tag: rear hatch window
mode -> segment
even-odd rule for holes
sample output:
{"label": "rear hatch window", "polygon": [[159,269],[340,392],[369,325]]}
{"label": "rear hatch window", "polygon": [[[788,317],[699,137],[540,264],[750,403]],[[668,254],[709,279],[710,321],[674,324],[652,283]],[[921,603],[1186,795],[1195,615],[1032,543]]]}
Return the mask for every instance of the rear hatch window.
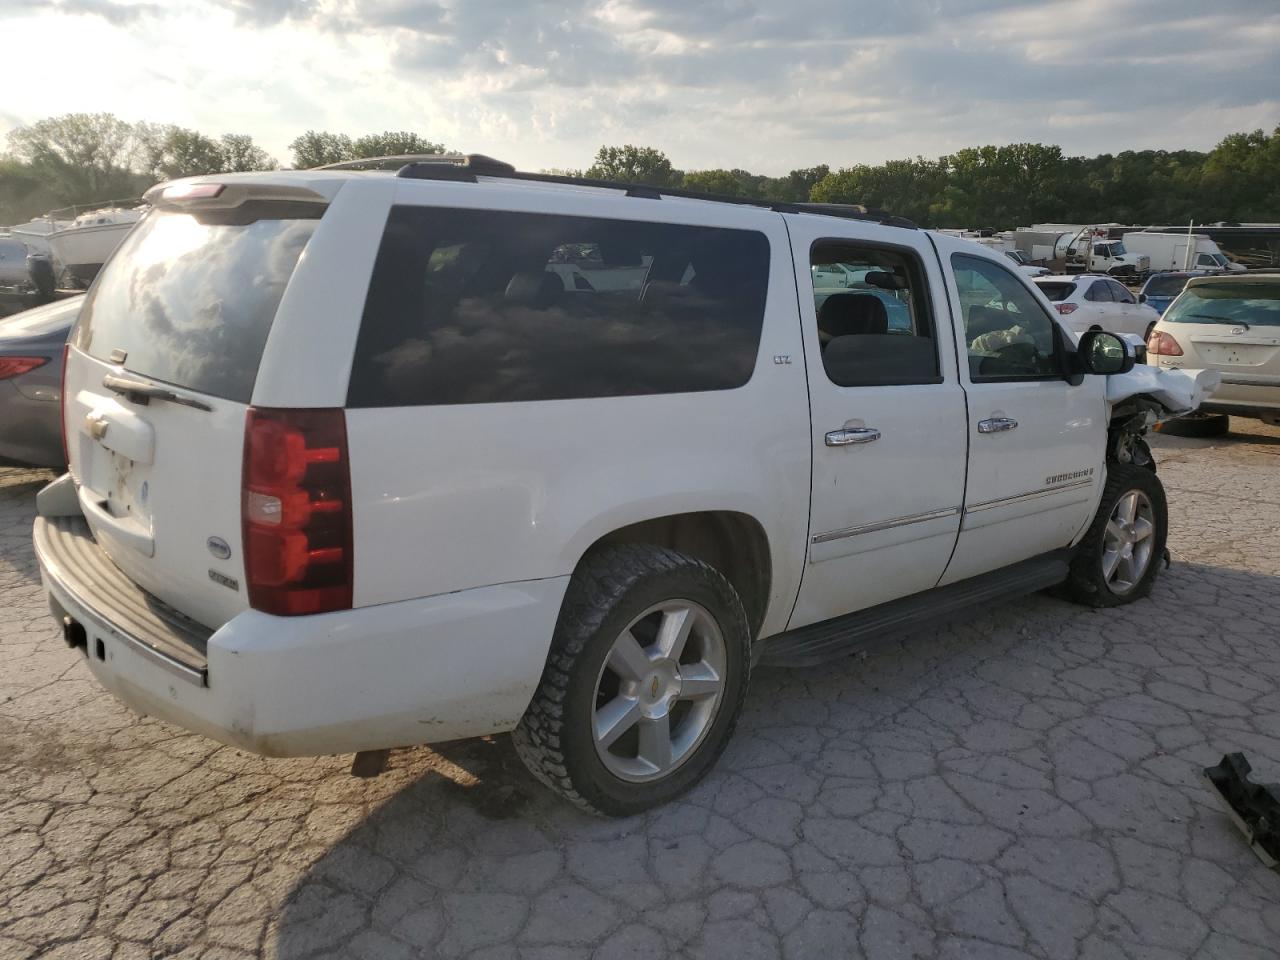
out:
{"label": "rear hatch window", "polygon": [[87,296],[73,339],[74,346],[103,361],[124,353],[124,367],[135,373],[200,393],[244,403],[250,399],[268,333],[285,288],[325,207],[319,204],[253,200],[231,209],[195,214],[155,211],[146,216],[118,249]]}
{"label": "rear hatch window", "polygon": [[1174,297],[1183,289],[1189,278],[1185,275],[1170,275],[1150,278],[1143,291],[1149,297]]}
{"label": "rear hatch window", "polygon": [[1280,327],[1280,282],[1268,283],[1234,283],[1196,285],[1187,288],[1183,294],[1165,314],[1163,320],[1170,322],[1244,324],[1251,328],[1257,326]]}
{"label": "rear hatch window", "polygon": [[[77,478],[79,503],[97,542],[124,574],[149,594],[213,630],[247,607],[241,513],[242,470],[246,414],[266,342],[285,289],[325,207],[320,203],[249,200],[236,206],[192,213],[157,209],[148,214],[120,245],[86,297],[67,358],[64,414],[71,473]],[[156,400],[121,387],[117,381],[160,388]]]}
{"label": "rear hatch window", "polygon": [[1072,282],[1041,282],[1037,281],[1036,285],[1051,302],[1060,302],[1066,300],[1076,289],[1076,284]]}

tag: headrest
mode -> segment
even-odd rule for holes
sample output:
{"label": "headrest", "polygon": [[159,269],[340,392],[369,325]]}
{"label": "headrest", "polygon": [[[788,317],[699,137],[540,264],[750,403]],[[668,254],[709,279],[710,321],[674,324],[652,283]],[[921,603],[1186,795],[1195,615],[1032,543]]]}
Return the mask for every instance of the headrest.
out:
{"label": "headrest", "polygon": [[965,332],[967,337],[971,341],[984,334],[998,330],[1006,330],[1014,324],[1015,318],[1005,311],[980,305],[976,305],[969,308]]}
{"label": "headrest", "polygon": [[819,331],[831,338],[852,335],[885,334],[888,330],[887,311],[883,302],[873,294],[837,293],[826,298],[818,312],[817,322]]}

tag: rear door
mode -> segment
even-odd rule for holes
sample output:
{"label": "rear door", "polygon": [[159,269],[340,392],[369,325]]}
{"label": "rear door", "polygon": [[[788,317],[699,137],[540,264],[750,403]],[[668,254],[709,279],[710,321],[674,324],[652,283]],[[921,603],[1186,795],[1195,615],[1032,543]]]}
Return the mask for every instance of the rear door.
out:
{"label": "rear door", "polygon": [[962,524],[955,552],[942,583],[954,582],[1069,545],[1089,520],[1103,477],[1107,424],[1104,377],[1086,377],[1076,386],[1063,378],[1062,335],[1055,332],[1055,319],[1019,276],[995,260],[975,255],[944,237],[935,237],[939,252],[954,274],[950,291],[960,349],[967,360],[960,369],[968,401],[969,462]]}
{"label": "rear door", "polygon": [[[1075,320],[1073,327],[1082,332],[1093,325],[1101,326],[1104,330],[1114,331],[1121,320],[1120,309],[1115,303],[1108,280],[1096,279],[1091,281],[1083,281],[1087,286],[1081,297],[1084,317]],[[1081,323],[1081,319],[1088,322]]]}
{"label": "rear door", "polygon": [[[808,560],[790,627],[795,628],[931,588],[939,581],[954,547],[963,495],[966,449],[965,407],[948,330],[945,290],[938,264],[924,232],[811,216],[787,216],[795,267],[800,286],[800,311],[811,407],[813,465]],[[837,263],[860,281],[836,293],[813,286],[812,278],[828,275]]]}
{"label": "rear door", "polygon": [[277,311],[326,213],[326,197],[310,192],[305,199],[273,199],[269,188],[260,199],[242,182],[227,199],[243,201],[231,206],[206,205],[197,212],[173,206],[148,213],[117,251],[87,296],[69,345],[64,412],[71,471],[78,483],[81,507],[99,543],[124,573],[149,592],[206,626],[217,627],[246,607],[241,544],[241,470],[246,414]]}

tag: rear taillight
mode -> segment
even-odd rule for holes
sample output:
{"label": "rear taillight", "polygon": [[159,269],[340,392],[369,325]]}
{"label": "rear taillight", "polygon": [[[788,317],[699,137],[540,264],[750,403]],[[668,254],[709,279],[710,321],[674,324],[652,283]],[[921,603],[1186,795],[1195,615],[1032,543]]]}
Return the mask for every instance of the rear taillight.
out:
{"label": "rear taillight", "polygon": [[1153,330],[1147,342],[1147,352],[1149,356],[1183,356],[1184,352],[1176,340],[1169,333],[1159,330]]}
{"label": "rear taillight", "polygon": [[48,363],[50,358],[44,357],[31,357],[9,356],[0,358],[0,380],[8,379],[22,375]]}
{"label": "rear taillight", "polygon": [[1077,309],[1078,305],[1074,303],[1066,302],[1060,302],[1053,304],[1058,313],[1062,315],[1068,315],[1072,313]]}
{"label": "rear taillight", "polygon": [[352,517],[350,499],[350,474],[343,409],[249,409],[246,420],[242,499],[242,520],[246,579],[251,607],[276,615],[301,615],[348,609],[352,606]]}
{"label": "rear taillight", "polygon": [[70,343],[64,343],[62,354],[62,367],[60,377],[60,388],[59,392],[61,437],[64,459],[64,463],[70,469],[69,447],[66,423],[66,408],[67,404],[66,389],[67,372],[69,357]]}

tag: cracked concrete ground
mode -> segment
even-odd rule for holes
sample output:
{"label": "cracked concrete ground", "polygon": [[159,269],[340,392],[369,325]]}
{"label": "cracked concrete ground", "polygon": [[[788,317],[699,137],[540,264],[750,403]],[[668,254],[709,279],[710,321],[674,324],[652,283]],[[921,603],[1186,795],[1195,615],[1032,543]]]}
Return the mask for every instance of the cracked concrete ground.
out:
{"label": "cracked concrete ground", "polygon": [[29,540],[34,492],[49,474],[0,469],[0,958],[420,957],[517,958],[717,957],[1009,958],[1275,958],[1280,940],[1280,876],[1255,860],[1197,776],[1226,751],[1245,750],[1260,780],[1280,780],[1280,432],[1238,420],[1228,439],[1154,441],[1171,499],[1173,565],[1148,601],[1102,614],[1039,595],[863,657],[808,671],[758,673],[735,742],[711,777],[683,801],[631,821],[591,820],[543,791],[522,771],[506,738],[399,752],[385,776],[368,782],[348,777],[349,757],[291,761],[258,759],[128,712],[97,687],[45,613]]}

